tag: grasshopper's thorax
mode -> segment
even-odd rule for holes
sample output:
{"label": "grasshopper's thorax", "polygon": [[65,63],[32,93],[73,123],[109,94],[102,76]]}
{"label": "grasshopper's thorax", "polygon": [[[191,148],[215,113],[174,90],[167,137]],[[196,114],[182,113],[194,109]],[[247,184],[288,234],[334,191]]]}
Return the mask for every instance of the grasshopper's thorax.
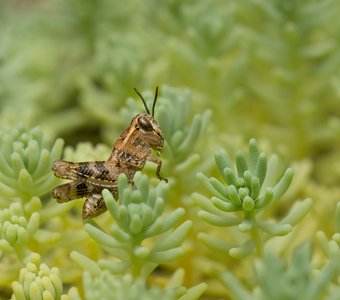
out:
{"label": "grasshopper's thorax", "polygon": [[135,116],[132,120],[128,128],[122,133],[117,141],[116,141],[112,155],[116,152],[124,151],[135,156],[144,157],[149,153],[151,148],[161,153],[164,143],[164,138],[161,130],[158,124],[154,118],[150,114],[142,113]]}

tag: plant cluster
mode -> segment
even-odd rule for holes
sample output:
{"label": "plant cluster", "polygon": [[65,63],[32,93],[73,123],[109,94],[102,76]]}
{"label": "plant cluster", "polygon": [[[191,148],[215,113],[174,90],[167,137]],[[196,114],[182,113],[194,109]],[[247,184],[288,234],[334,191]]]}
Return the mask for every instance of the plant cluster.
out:
{"label": "plant cluster", "polygon": [[[106,0],[0,1],[0,299],[123,299],[191,299],[339,299],[340,211],[340,142],[340,72],[340,20],[337,16],[340,2],[335,0],[268,1],[262,0],[237,1],[208,0],[204,1],[154,0],[121,2]],[[72,161],[103,161],[109,157],[112,145],[135,115],[145,111],[132,88],[137,87],[149,102],[157,85],[161,89],[154,116],[164,134],[162,175],[169,179],[168,185],[155,179],[155,164],[149,163],[135,177],[135,187],[130,186],[123,174],[119,179],[119,196],[116,200],[105,189],[102,194],[109,211],[84,224],[81,219],[82,199],[59,204],[52,197],[50,191],[61,182],[51,171],[53,161],[61,159]]]}

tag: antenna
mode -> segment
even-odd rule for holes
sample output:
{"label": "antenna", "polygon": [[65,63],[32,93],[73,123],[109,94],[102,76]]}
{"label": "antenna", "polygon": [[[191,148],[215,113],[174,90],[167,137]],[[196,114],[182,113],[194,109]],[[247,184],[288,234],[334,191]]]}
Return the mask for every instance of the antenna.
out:
{"label": "antenna", "polygon": [[152,109],[152,115],[154,118],[154,111],[157,99],[158,93],[158,85],[156,88],[153,104]]}
{"label": "antenna", "polygon": [[[135,92],[138,94],[141,99],[143,103],[147,113],[150,114],[149,108],[148,108],[145,100],[141,94],[136,87],[135,89],[134,87]],[[157,94],[157,89],[156,91],[156,96]],[[153,105],[153,109],[154,111],[154,107]]]}

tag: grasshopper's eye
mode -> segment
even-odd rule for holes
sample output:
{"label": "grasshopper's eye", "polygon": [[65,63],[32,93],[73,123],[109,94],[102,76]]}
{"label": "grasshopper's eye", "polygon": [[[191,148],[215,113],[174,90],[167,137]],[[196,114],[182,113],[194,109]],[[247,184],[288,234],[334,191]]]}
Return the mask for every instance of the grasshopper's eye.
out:
{"label": "grasshopper's eye", "polygon": [[149,131],[149,132],[153,130],[153,127],[151,123],[148,119],[144,117],[140,117],[138,120],[138,125],[141,129],[145,131]]}

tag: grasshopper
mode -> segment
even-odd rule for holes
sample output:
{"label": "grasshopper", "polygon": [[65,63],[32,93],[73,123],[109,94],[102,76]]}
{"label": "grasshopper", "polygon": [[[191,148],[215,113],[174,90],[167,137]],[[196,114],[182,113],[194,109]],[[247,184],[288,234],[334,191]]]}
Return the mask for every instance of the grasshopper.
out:
{"label": "grasshopper", "polygon": [[151,113],[141,93],[135,87],[134,89],[143,102],[146,112],[138,114],[134,117],[128,127],[120,136],[114,144],[112,152],[107,161],[79,162],[75,163],[62,160],[58,160],[54,162],[52,169],[56,177],[71,180],[71,182],[55,187],[52,191],[53,198],[59,203],[67,202],[76,199],[85,197],[86,199],[83,205],[82,214],[83,219],[93,218],[103,213],[107,210],[102,194],[102,189],[108,189],[117,200],[118,194],[118,188],[117,183],[119,174],[125,173],[130,184],[135,188],[133,179],[134,175],[138,170],[142,170],[147,160],[157,164],[156,174],[159,179],[167,182],[168,180],[160,175],[162,162],[159,158],[152,156],[151,149],[156,149],[158,156],[163,148],[164,142],[164,138],[160,127],[154,118],[154,113],[158,92],[157,86],[154,98]]}

